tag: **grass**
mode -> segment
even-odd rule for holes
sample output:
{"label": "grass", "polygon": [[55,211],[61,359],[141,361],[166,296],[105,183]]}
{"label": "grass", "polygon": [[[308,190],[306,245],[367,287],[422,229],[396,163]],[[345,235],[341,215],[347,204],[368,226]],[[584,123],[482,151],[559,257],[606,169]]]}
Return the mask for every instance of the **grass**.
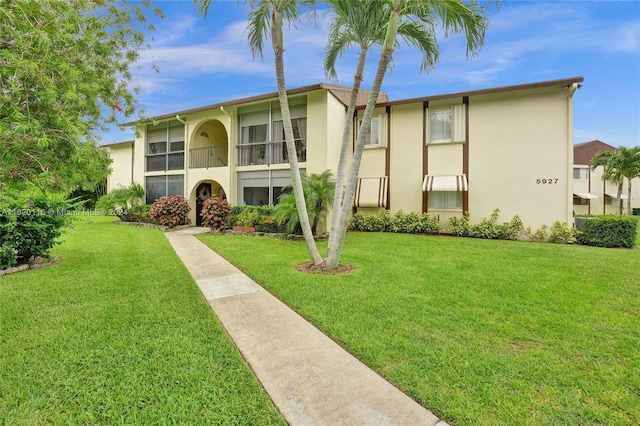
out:
{"label": "grass", "polygon": [[56,247],[53,253],[61,259],[61,264],[0,277],[0,425],[70,424],[286,424],[229,338],[163,234],[159,231],[111,225],[112,218],[92,218],[79,221],[63,235],[64,243]]}
{"label": "grass", "polygon": [[342,260],[356,266],[350,274],[329,276],[304,274],[295,270],[295,265],[308,260],[305,243],[241,236],[205,235],[201,239],[341,344],[346,349],[440,417],[459,425],[640,424],[640,251],[580,246],[393,234],[348,233]]}

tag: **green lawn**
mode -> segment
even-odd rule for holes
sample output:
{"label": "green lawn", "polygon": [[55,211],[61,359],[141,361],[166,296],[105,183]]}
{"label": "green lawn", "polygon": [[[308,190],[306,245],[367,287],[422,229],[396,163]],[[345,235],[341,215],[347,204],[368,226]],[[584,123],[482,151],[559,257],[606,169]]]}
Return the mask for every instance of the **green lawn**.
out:
{"label": "green lawn", "polygon": [[295,265],[308,260],[304,243],[242,236],[206,235],[200,238],[332,337],[348,350],[437,415],[454,424],[573,425],[609,424],[640,425],[640,250],[607,249],[582,246],[391,234],[349,233],[342,259],[357,268],[348,275],[333,276],[307,275],[295,270]]}
{"label": "green lawn", "polygon": [[64,243],[53,250],[61,260],[61,264],[36,270],[0,277],[0,425],[55,424],[247,424],[286,424],[242,358],[162,233],[158,231],[112,225],[113,218],[91,218],[77,221],[74,228],[63,234]]}

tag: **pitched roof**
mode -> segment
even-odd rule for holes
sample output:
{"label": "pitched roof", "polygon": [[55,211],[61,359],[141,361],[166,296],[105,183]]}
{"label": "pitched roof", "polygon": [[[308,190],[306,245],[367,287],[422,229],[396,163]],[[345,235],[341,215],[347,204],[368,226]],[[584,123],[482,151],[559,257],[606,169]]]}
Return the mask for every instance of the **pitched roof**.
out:
{"label": "pitched roof", "polygon": [[592,141],[576,144],[574,146],[574,164],[579,165],[589,165],[594,156],[601,151],[616,152],[616,148],[603,142],[599,140]]}
{"label": "pitched roof", "polygon": [[[255,96],[242,98],[233,100],[180,111],[165,114],[148,118],[144,121],[151,120],[161,120],[174,117],[177,115],[182,115],[214,109],[222,107],[239,105],[278,97],[278,92],[272,92]],[[291,95],[325,89],[331,93],[342,103],[346,106],[349,104],[351,88],[327,83],[321,83],[317,84],[304,86],[287,90],[287,94]],[[358,97],[356,102],[357,106],[365,106],[370,91],[364,90],[360,90]],[[386,94],[382,92],[378,95],[378,102],[388,102],[388,98]],[[123,123],[124,126],[136,125],[138,121]]]}

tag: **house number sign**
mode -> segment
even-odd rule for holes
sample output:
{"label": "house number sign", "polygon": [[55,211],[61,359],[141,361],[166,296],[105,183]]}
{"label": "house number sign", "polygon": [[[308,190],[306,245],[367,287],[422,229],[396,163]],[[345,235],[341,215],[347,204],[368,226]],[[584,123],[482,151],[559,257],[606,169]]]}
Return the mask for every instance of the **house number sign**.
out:
{"label": "house number sign", "polygon": [[540,178],[536,179],[536,184],[557,184],[559,179],[557,178]]}

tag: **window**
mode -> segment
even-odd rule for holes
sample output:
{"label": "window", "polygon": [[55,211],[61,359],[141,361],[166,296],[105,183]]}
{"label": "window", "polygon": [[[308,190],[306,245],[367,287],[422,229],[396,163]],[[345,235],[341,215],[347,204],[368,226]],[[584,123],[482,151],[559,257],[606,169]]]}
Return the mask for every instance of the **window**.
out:
{"label": "window", "polygon": [[605,195],[605,205],[610,206],[617,206],[617,199],[608,195]]}
{"label": "window", "polygon": [[587,205],[589,204],[589,200],[578,196],[573,195],[573,205]]}
{"label": "window", "polygon": [[184,196],[184,175],[165,175],[161,176],[150,176],[146,177],[146,204],[151,204],[160,197],[167,195],[180,195]]}
{"label": "window", "polygon": [[429,208],[436,209],[462,209],[462,192],[458,191],[430,191],[429,194]]}
{"label": "window", "polygon": [[[274,101],[240,108],[238,112],[240,128],[238,146],[238,166],[255,165],[283,164],[288,162],[288,156],[286,146],[282,116],[278,102]],[[289,99],[289,106],[298,160],[302,162],[306,161],[306,138],[307,134],[306,103],[306,96]]]}
{"label": "window", "polygon": [[149,126],[147,133],[147,141],[146,172],[156,171],[179,170],[184,169],[184,152],[185,146],[184,129],[184,125],[175,121],[163,123],[157,126]]}
{"label": "window", "polygon": [[573,179],[578,180],[588,180],[588,172],[589,172],[588,168],[584,168],[574,167],[573,170]]}
{"label": "window", "polygon": [[[264,170],[262,171],[238,172],[238,196],[239,203],[246,205],[275,205],[279,202],[278,198],[284,192],[291,191],[287,185],[291,182],[290,170]],[[303,168],[300,173],[305,173]]]}
{"label": "window", "polygon": [[[383,146],[381,138],[382,130],[381,132],[382,120],[379,115],[378,117],[372,117],[371,122],[370,134],[365,141],[365,146]],[[359,120],[359,129],[362,124],[362,120]]]}
{"label": "window", "polygon": [[430,110],[428,115],[429,143],[440,143],[465,142],[465,105],[455,105],[450,107],[434,109]]}

